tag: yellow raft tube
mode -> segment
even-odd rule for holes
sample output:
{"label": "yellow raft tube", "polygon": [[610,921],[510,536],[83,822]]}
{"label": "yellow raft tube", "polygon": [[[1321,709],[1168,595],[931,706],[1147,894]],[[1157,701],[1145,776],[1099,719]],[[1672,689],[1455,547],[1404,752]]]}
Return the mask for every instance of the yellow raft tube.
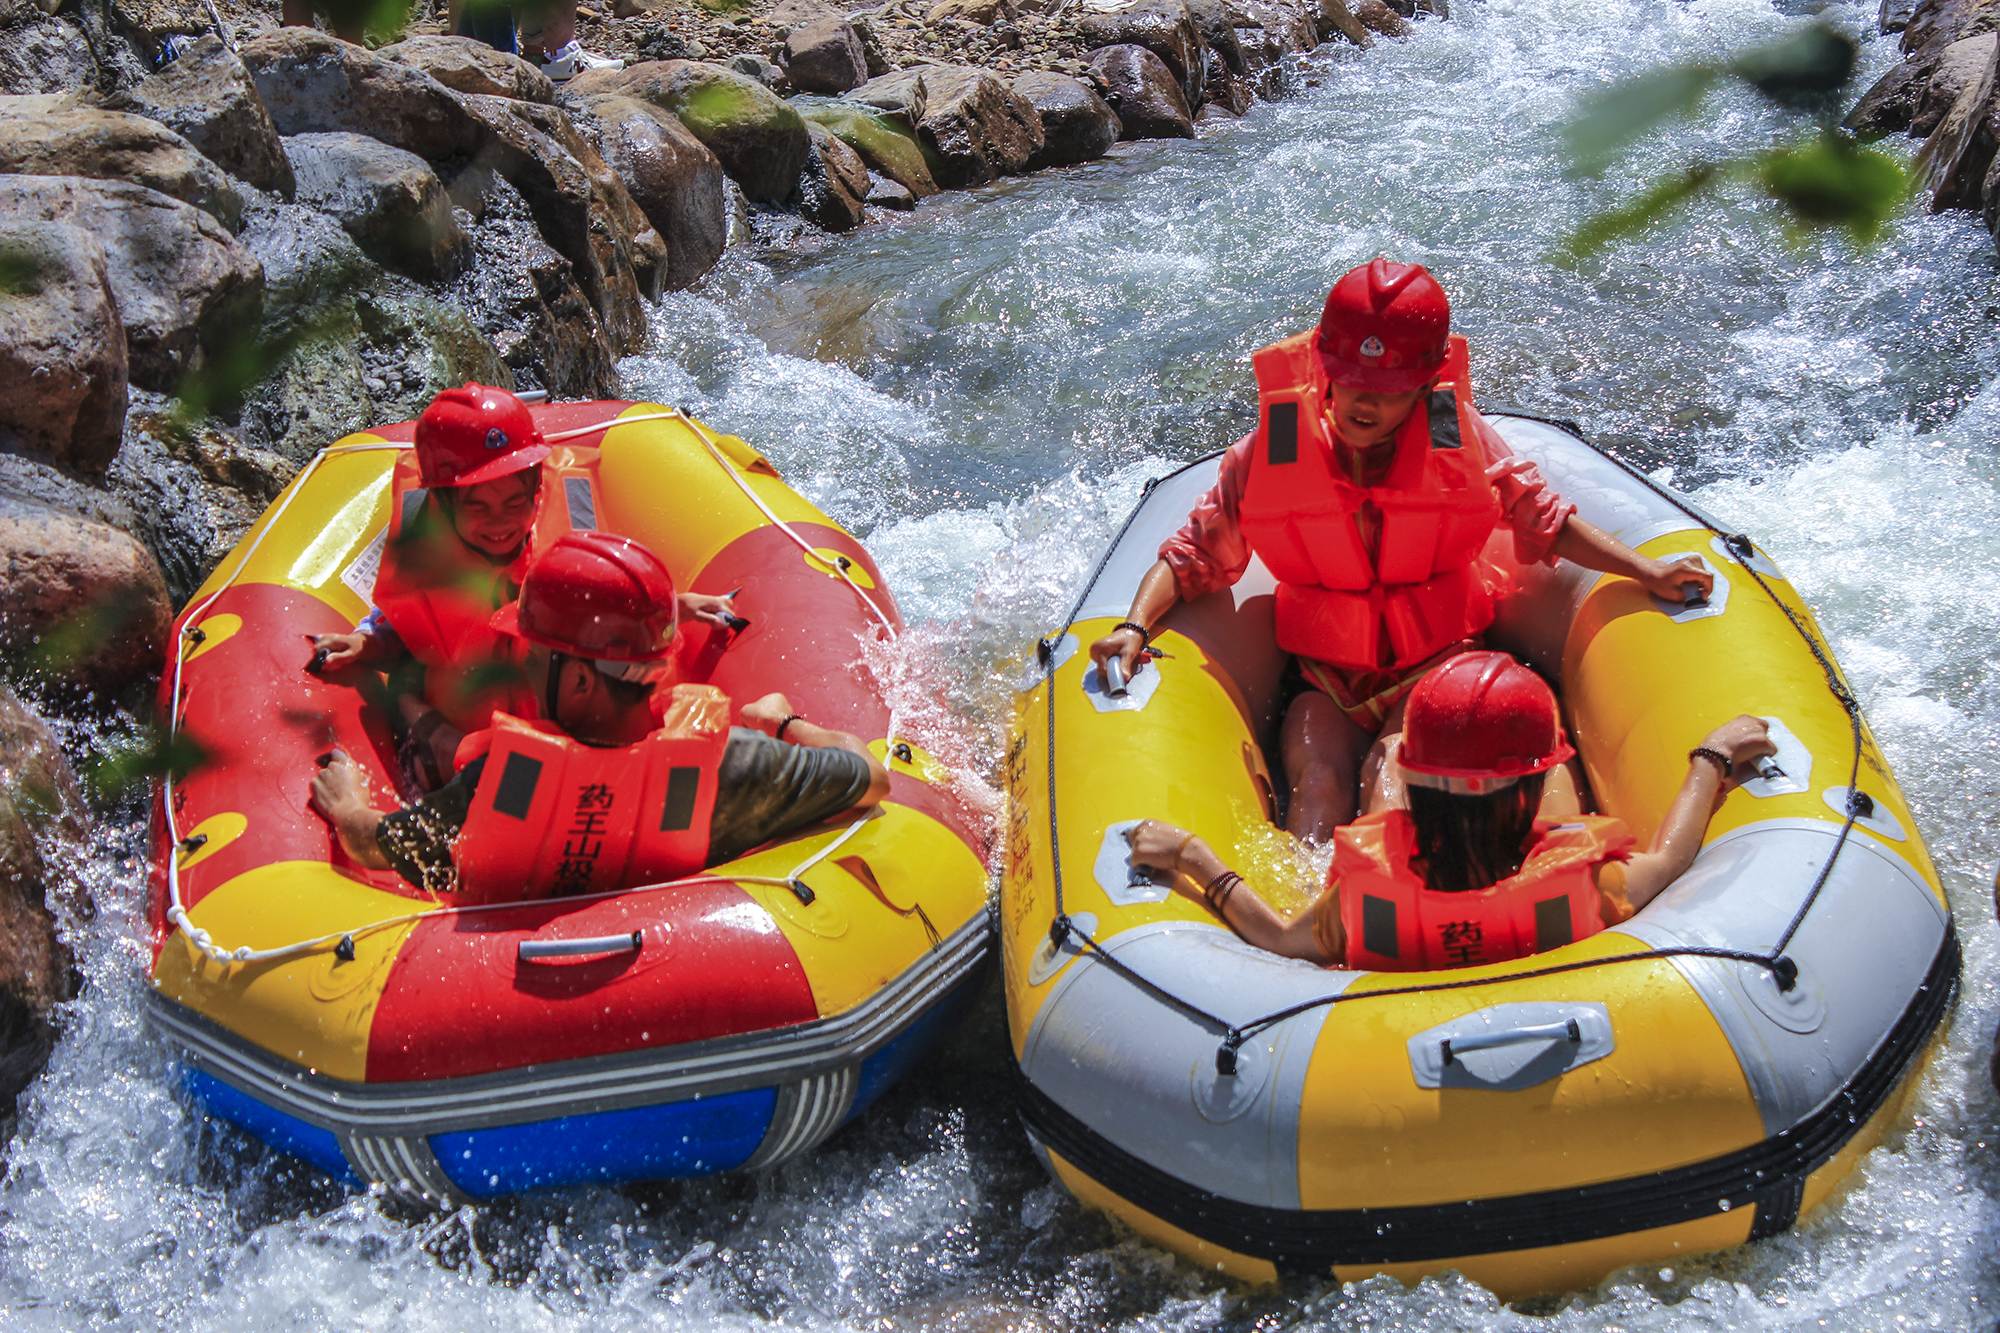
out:
{"label": "yellow raft tube", "polygon": [[1315,968],[1243,945],[1198,904],[1131,874],[1121,833],[1135,820],[1155,817],[1195,830],[1269,891],[1295,871],[1273,828],[1273,781],[1261,742],[1274,733],[1283,656],[1273,643],[1271,579],[1258,562],[1235,588],[1177,608],[1155,641],[1170,656],[1142,669],[1124,698],[1107,697],[1086,648],[1124,616],[1140,577],[1217,472],[1212,456],[1149,488],[1025,692],[1006,767],[1011,801],[1000,919],[1007,999],[1027,1131],[1061,1184],[1161,1245],[1246,1280],[1298,1273],[1415,1278],[1457,1268],[1507,1299],[1589,1285],[1625,1265],[1676,1259],[1780,1233],[1827,1198],[1896,1118],[1955,993],[1961,955],[1939,880],[1909,811],[1801,599],[1765,555],[1555,424],[1503,415],[1494,424],[1589,519],[1652,557],[1697,553],[1718,576],[1710,604],[1692,610],[1657,602],[1633,583],[1567,566],[1524,571],[1489,638],[1557,679],[1597,805],[1648,839],[1686,772],[1686,753],[1713,725],[1745,711],[1771,720],[1781,771],[1730,793],[1690,871],[1627,924],[1533,958],[1452,972],[1375,974]]}

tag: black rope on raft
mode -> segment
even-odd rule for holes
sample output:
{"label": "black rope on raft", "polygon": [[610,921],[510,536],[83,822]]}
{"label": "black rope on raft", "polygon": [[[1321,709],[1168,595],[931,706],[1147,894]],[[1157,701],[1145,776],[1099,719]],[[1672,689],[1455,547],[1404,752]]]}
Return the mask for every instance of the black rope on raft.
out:
{"label": "black rope on raft", "polygon": [[1705,958],[1760,967],[1769,973],[1781,993],[1790,993],[1797,984],[1798,966],[1785,952],[1826,885],[1856,821],[1873,813],[1873,801],[1858,789],[1864,737],[1860,706],[1819,639],[1751,565],[1757,549],[1747,534],[1730,533],[1633,466],[1590,443],[1572,423],[1557,424],[1722,541],[1801,638],[1820,667],[1828,689],[1849,719],[1853,743],[1845,818],[1833,848],[1797,911],[1769,953],[1698,946],[1671,946],[1552,965],[1498,976],[1434,982],[1316,997],[1235,1025],[1150,979],[1106,950],[1067,914],[1063,891],[1055,760],[1055,649],[1075,622],[1093,588],[1158,483],[1152,480],[1109,543],[1072,607],[1061,629],[1036,644],[1047,692],[1045,745],[1054,915],[1049,932],[1050,948],[1060,951],[1073,938],[1080,942],[1079,954],[1087,952],[1112,971],[1172,1007],[1221,1033],[1215,1066],[1219,1077],[1237,1074],[1240,1048],[1256,1034],[1312,1010],[1365,999],[1437,993],[1582,971],[1615,964],[1683,957]]}

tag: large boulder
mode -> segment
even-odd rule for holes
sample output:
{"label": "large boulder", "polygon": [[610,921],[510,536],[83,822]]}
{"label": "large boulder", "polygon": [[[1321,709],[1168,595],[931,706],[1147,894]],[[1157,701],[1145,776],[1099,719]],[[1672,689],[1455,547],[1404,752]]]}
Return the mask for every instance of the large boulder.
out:
{"label": "large boulder", "polygon": [[502,52],[475,38],[443,35],[419,35],[380,48],[377,55],[420,69],[445,87],[459,92],[501,96],[544,103],[555,101],[553,82],[542,72],[517,55]]}
{"label": "large boulder", "polygon": [[644,299],[661,291],[666,244],[617,175],[559,107],[477,94],[454,94],[488,131],[488,144],[477,163],[454,183],[453,192],[467,196],[482,193],[491,171],[511,182],[527,201],[546,240],[570,262],[618,356],[642,347],[648,334]]}
{"label": "large boulder", "polygon": [[292,188],[290,168],[276,130],[241,59],[213,35],[200,38],[157,73],[120,92],[94,99],[108,110],[125,111],[157,121],[180,135],[204,156],[240,180],[287,198]]}
{"label": "large boulder", "polygon": [[1947,44],[1942,47],[1927,84],[1916,106],[1908,129],[1912,135],[1927,136],[1936,128],[1969,86],[1983,78],[1995,65],[1996,51],[2000,51],[2000,34],[1988,32]]}
{"label": "large boulder", "polygon": [[445,86],[421,70],[305,27],[285,27],[262,35],[242,47],[242,59],[280,135],[346,131],[365,134],[434,162],[476,153],[486,140],[480,123]]}
{"label": "large boulder", "polygon": [[1843,127],[1866,139],[1874,139],[1889,134],[1911,131],[1918,107],[1923,102],[1932,77],[1947,47],[1940,45],[1904,60],[1885,73],[1860,99],[1843,122]]}
{"label": "large boulder", "polygon": [[0,1131],[11,1131],[19,1097],[45,1065],[57,1036],[50,1011],[77,994],[78,979],[70,949],[60,940],[50,898],[65,903],[72,914],[87,919],[92,910],[87,892],[70,869],[84,840],[86,808],[70,766],[51,730],[7,687],[0,684]]}
{"label": "large boulder", "polygon": [[0,216],[0,440],[80,473],[100,474],[119,450],[128,402],[125,335],[111,287],[103,245],[91,233],[73,226]]}
{"label": "large boulder", "polygon": [[187,371],[201,367],[209,356],[257,327],[263,292],[262,266],[209,214],[142,186],[82,178],[0,175],[0,216],[65,223],[96,235],[106,249],[106,271],[124,328],[131,382],[166,393],[176,390]]}
{"label": "large boulder", "polygon": [[1153,51],[1135,44],[1104,47],[1092,52],[1089,65],[1106,91],[1105,98],[1120,118],[1122,139],[1195,138],[1193,120],[1180,84],[1166,64]]}
{"label": "large boulder", "polygon": [[1408,36],[1411,31],[1410,21],[1383,0],[1357,0],[1350,8],[1354,18],[1367,31],[1392,39],[1400,39]]}
{"label": "large boulder", "polygon": [[152,554],[133,537],[103,523],[0,495],[0,644],[13,664],[30,663],[52,679],[90,690],[116,694],[160,670],[173,613],[161,571]]}
{"label": "large boulder", "polygon": [[590,71],[571,80],[565,93],[576,98],[607,93],[636,97],[670,112],[710,149],[752,202],[781,203],[791,195],[810,149],[810,138],[799,113],[757,80],[710,63],[678,60],[644,63],[621,70]]}
{"label": "large boulder", "polygon": [[852,23],[838,17],[829,17],[793,29],[785,39],[783,66],[787,77],[795,89],[806,93],[836,95],[847,92],[865,82],[869,76],[867,53],[858,31]]}
{"label": "large boulder", "polygon": [[986,70],[965,66],[928,65],[873,79],[854,94],[856,100],[888,99],[893,96],[907,96],[906,108],[923,107],[917,115],[917,132],[936,185],[948,189],[970,188],[1023,170],[1045,142],[1041,122],[1032,103]]}
{"label": "large boulder", "polygon": [[872,108],[891,121],[902,126],[914,135],[928,108],[927,88],[924,65],[889,72],[872,78],[865,84],[848,94],[845,101]]}
{"label": "large boulder", "polygon": [[1901,49],[1907,54],[1921,51],[1935,43],[1948,44],[1972,36],[2000,29],[2000,0],[1923,0],[1913,10],[1901,36]]}
{"label": "large boulder", "polygon": [[912,122],[906,125],[901,116],[895,118],[872,107],[843,102],[801,106],[800,112],[810,123],[825,129],[853,149],[863,160],[868,169],[896,183],[916,199],[939,192]]}
{"label": "large boulder", "polygon": [[1187,0],[1186,6],[1204,44],[1221,59],[1231,73],[1241,75],[1249,73],[1247,58],[1236,30],[1236,13],[1227,0]]}
{"label": "large boulder", "polygon": [[1035,70],[1013,79],[1012,90],[1027,99],[1036,111],[1044,132],[1044,145],[1026,165],[1029,170],[1073,164],[1102,157],[1119,138],[1123,128],[1117,114],[1092,86],[1063,74]]}
{"label": "large boulder", "polygon": [[454,217],[443,187],[424,159],[361,134],[334,132],[293,136],[283,141],[296,181],[296,201],[335,218],[366,252],[388,266],[423,280],[444,280],[456,274],[470,255],[464,234]]}
{"label": "large boulder", "polygon": [[1330,42],[1338,37],[1363,48],[1373,45],[1373,37],[1343,0],[1317,0],[1317,13],[1316,17],[1319,41]]}
{"label": "large boulder", "polygon": [[800,177],[798,207],[800,214],[829,232],[842,232],[860,225],[865,215],[864,203],[870,192],[869,172],[857,153],[823,127],[808,122],[813,147]]}
{"label": "large boulder", "polygon": [[667,247],[661,285],[666,291],[686,288],[718,260],[728,240],[726,176],[717,157],[671,114],[649,103],[625,96],[603,95],[578,100],[573,120],[615,172]]}
{"label": "large boulder", "polygon": [[84,107],[48,109],[40,98],[0,97],[0,173],[91,178],[131,182],[201,208],[233,231],[240,230],[243,202],[229,176],[179,135],[158,122],[127,113]]}
{"label": "large boulder", "polygon": [[1087,48],[1138,46],[1150,51],[1164,63],[1181,87],[1184,100],[1190,108],[1198,108],[1204,96],[1203,37],[1194,16],[1184,0],[1142,0],[1132,8],[1109,14],[1089,13],[1076,24],[1079,38]]}

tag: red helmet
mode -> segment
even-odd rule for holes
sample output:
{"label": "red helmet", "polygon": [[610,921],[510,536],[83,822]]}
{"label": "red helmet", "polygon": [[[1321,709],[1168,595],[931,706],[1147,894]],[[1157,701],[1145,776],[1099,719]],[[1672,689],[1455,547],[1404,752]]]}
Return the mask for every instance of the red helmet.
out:
{"label": "red helmet", "polygon": [[628,538],[600,531],[566,533],[536,558],[524,576],[519,599],[494,613],[493,628],[571,656],[594,660],[604,673],[626,680],[656,680],[671,652],[678,610],[675,586],[666,567],[648,548]]}
{"label": "red helmet", "polygon": [[1562,730],[1554,694],[1538,675],[1506,653],[1482,650],[1453,657],[1421,680],[1409,696],[1399,761],[1408,784],[1479,796],[1513,785],[1521,776],[1545,772],[1575,755]]}
{"label": "red helmet", "polygon": [[1450,321],[1449,302],[1442,288],[1423,266],[1398,264],[1379,258],[1348,273],[1335,284],[1327,299],[1314,341],[1329,379],[1336,384],[1365,391],[1404,392],[1422,387],[1445,363]]}
{"label": "red helmet", "polygon": [[551,452],[525,403],[504,389],[470,383],[438,394],[417,421],[413,441],[422,482],[426,487],[476,485],[538,465]]}

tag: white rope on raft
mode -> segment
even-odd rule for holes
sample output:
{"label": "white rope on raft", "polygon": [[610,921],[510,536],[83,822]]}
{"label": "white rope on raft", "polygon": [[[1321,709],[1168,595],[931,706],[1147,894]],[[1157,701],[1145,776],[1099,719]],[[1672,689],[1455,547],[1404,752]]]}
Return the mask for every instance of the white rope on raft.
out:
{"label": "white rope on raft", "polygon": [[[430,918],[521,907],[520,902],[453,906],[399,915],[275,948],[226,947],[216,944],[208,931],[193,922],[183,902],[179,876],[180,837],[174,812],[173,777],[170,768],[163,780],[163,813],[170,844],[167,853],[168,919],[204,957],[219,964],[265,962],[304,956],[380,931]],[[353,453],[408,450],[412,445],[386,442],[332,447],[318,453],[288,489],[275,511],[264,521],[252,543],[214,592],[183,617],[184,630],[178,641],[169,722],[169,741],[177,736],[180,722],[184,665],[188,656],[186,630],[196,627],[206,610],[233,585],[324,459]],[[676,409],[625,417],[544,437],[552,444],[626,424],[657,420],[678,420],[688,424],[707,451],[771,524],[775,525],[814,560],[828,564],[820,554],[757,496],[699,423]],[[786,877],[706,875],[567,899],[577,903],[702,883],[724,883],[792,888],[800,876],[845,844],[873,817],[872,812],[859,818],[826,846],[803,861]],[[856,593],[893,640],[899,638],[896,626],[836,560],[833,571]],[[892,708],[885,746],[893,762],[898,719]]]}

